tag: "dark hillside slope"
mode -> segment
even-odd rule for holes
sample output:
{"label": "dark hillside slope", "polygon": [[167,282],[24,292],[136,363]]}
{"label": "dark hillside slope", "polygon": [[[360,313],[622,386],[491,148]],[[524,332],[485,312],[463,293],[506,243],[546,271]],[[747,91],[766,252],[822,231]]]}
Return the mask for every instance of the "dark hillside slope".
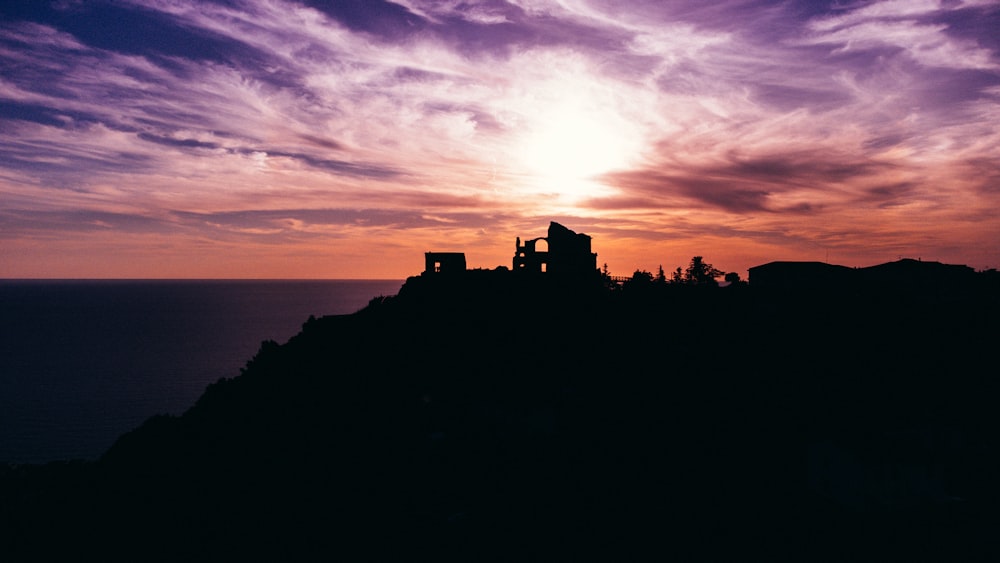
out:
{"label": "dark hillside slope", "polygon": [[265,343],[241,376],[211,385],[195,405],[181,417],[156,417],[120,439],[99,463],[10,469],[0,483],[5,550],[18,559],[64,555],[136,560],[277,559],[416,560],[702,560],[967,560],[997,549],[992,538],[998,518],[995,357],[997,301],[978,294],[942,302],[860,295],[766,293],[749,288],[672,287],[615,293],[521,280],[499,272],[471,272],[452,278],[411,278],[397,297],[377,301],[354,315],[313,319],[287,344]]}

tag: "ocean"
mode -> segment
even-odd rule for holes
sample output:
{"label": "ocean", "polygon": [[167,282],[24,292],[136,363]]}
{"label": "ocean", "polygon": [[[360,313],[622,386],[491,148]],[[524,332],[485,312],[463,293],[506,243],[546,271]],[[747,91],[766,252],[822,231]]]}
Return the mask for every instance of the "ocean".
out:
{"label": "ocean", "polygon": [[237,376],[265,339],[283,343],[299,332],[307,317],[353,313],[366,305],[372,297],[397,294],[403,282],[395,280],[224,280],[0,280],[0,463],[38,463],[69,459],[97,459],[121,435],[155,414],[181,414],[217,379]]}

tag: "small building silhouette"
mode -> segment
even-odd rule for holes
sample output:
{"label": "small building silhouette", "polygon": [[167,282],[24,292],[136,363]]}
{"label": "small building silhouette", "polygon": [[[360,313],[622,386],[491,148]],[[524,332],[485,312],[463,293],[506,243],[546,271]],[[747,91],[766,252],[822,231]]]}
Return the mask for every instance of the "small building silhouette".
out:
{"label": "small building silhouette", "polygon": [[[526,240],[522,245],[520,237],[517,238],[515,254],[513,258],[513,268],[514,272],[545,273],[561,276],[591,276],[597,272],[596,260],[597,254],[591,251],[591,237],[585,234],[577,233],[555,222],[550,222],[547,236]],[[539,251],[536,243],[541,240],[545,241],[548,247],[547,251]]]}
{"label": "small building silhouette", "polygon": [[755,287],[762,287],[795,290],[841,287],[855,280],[855,272],[848,267],[820,262],[777,261],[749,268],[749,284]]}
{"label": "small building silhouette", "polygon": [[773,262],[749,268],[750,284],[755,287],[789,290],[834,289],[878,289],[901,292],[945,293],[972,287],[978,278],[972,267],[909,259],[901,259],[897,261],[861,268],[851,268],[819,262]]}
{"label": "small building silhouette", "polygon": [[976,281],[975,270],[969,266],[963,265],[944,264],[936,261],[924,261],[904,258],[897,261],[859,269],[861,276],[866,284],[876,286],[914,289],[926,291],[944,290],[948,288],[956,289],[971,285]]}
{"label": "small building silhouette", "polygon": [[424,274],[446,274],[461,273],[466,271],[466,261],[465,254],[460,252],[425,252],[425,267]]}

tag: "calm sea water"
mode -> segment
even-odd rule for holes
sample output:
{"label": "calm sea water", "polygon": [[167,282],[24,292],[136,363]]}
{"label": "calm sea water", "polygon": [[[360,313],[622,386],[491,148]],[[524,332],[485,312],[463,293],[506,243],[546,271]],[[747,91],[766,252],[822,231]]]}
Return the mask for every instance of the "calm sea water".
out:
{"label": "calm sea water", "polygon": [[120,436],[156,413],[180,414],[194,403],[206,386],[222,377],[234,377],[258,349],[261,341],[269,339],[283,343],[296,334],[310,315],[348,314],[364,307],[372,297],[396,294],[403,282],[382,280],[296,281],[142,281],[125,280],[73,281],[0,280],[0,462],[37,463],[62,459],[96,459]]}

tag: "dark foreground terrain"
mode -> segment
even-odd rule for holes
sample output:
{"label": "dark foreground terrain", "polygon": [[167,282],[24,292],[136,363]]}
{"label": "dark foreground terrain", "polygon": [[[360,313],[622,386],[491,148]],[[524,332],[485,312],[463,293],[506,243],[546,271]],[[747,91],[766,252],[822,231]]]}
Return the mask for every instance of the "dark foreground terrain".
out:
{"label": "dark foreground terrain", "polygon": [[464,276],[412,278],[396,298],[380,299],[354,315],[310,319],[288,344],[265,343],[240,377],[215,383],[183,417],[155,417],[123,438],[98,461],[0,469],[0,560],[194,560],[823,561],[964,561],[1000,559],[1000,442],[996,433],[998,304],[995,291],[909,294],[891,290],[768,292],[745,286],[636,288],[613,292],[514,279],[506,274],[470,272]]}

